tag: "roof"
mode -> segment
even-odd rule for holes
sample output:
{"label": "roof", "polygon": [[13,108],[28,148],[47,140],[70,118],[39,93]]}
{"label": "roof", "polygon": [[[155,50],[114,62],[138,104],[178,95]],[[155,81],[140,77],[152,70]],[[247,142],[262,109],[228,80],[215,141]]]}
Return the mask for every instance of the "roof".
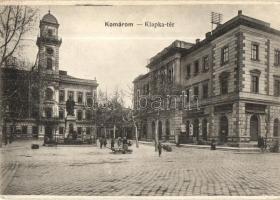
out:
{"label": "roof", "polygon": [[84,79],[77,78],[66,74],[59,74],[59,78],[61,82],[65,82],[81,85],[96,86],[97,88],[98,84],[96,80]]}
{"label": "roof", "polygon": [[186,41],[175,40],[175,41],[171,43],[168,47],[165,48],[157,54],[151,58],[150,59],[150,63],[146,66],[149,68],[156,63],[161,60],[164,59],[169,56],[175,53],[179,52],[183,52],[192,47],[193,45],[192,43],[184,42]]}
{"label": "roof", "polygon": [[41,21],[44,22],[55,24],[58,24],[58,22],[55,16],[50,13],[50,10],[48,13],[44,15]]}
{"label": "roof", "polygon": [[208,32],[205,39],[197,43],[190,48],[185,51],[184,54],[188,54],[208,44],[212,41],[226,33],[235,28],[242,25],[251,28],[263,31],[267,33],[273,34],[279,36],[280,36],[280,31],[270,27],[270,24],[261,20],[256,19],[242,14],[242,11],[238,11],[238,15],[221,25],[217,26],[218,27],[211,32]]}
{"label": "roof", "polygon": [[146,79],[149,75],[149,73],[145,73],[147,74],[142,74],[136,77],[133,81],[133,83],[137,82],[144,79],[145,77]]}

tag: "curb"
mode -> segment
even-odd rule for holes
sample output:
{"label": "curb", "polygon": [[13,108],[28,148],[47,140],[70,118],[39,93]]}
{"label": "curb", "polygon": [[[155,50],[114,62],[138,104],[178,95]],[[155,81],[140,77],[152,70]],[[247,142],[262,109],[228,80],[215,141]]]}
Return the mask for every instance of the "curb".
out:
{"label": "curb", "polygon": [[[228,147],[216,146],[216,150],[224,151],[228,151],[243,152],[261,152],[259,148],[244,148],[232,147]],[[184,144],[179,144],[181,145],[177,148],[188,148],[205,149],[210,150],[210,146],[208,145],[200,145]],[[139,143],[149,145],[153,145],[153,142],[139,141]],[[172,143],[161,143],[164,144],[177,147],[176,144]]]}

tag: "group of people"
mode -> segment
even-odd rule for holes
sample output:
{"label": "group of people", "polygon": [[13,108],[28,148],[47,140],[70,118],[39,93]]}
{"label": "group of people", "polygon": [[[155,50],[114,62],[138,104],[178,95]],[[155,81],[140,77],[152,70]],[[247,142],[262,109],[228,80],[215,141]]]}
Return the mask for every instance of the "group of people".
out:
{"label": "group of people", "polygon": [[[119,137],[117,139],[113,138],[111,140],[111,149],[115,148],[115,143],[117,143],[117,147],[120,148],[124,148],[122,149],[127,150],[128,148],[128,141],[126,137],[123,138]],[[100,137],[99,140],[100,148],[104,147],[102,146],[106,147],[107,143],[107,138],[105,137]]]}

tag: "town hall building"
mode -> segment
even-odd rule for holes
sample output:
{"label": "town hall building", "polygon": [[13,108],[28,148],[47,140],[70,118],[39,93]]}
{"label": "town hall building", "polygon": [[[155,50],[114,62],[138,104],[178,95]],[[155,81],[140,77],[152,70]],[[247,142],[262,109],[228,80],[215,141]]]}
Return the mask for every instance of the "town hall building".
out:
{"label": "town hall building", "polygon": [[[59,36],[58,32],[59,24],[56,18],[49,11],[40,21],[40,33],[37,39],[38,52],[36,64],[32,72],[24,71],[20,70],[2,69],[4,77],[12,82],[14,77],[18,77],[24,74],[32,74],[31,81],[25,88],[27,91],[19,96],[26,96],[25,101],[21,103],[26,106],[26,111],[21,116],[17,115],[13,105],[7,105],[6,112],[6,120],[4,126],[5,134],[14,134],[15,137],[23,137],[27,138],[32,137],[43,138],[48,141],[53,140],[63,140],[74,135],[74,139],[87,140],[92,140],[96,135],[96,128],[93,119],[94,106],[96,102],[96,89],[98,85],[96,80],[81,79],[68,75],[66,71],[59,70],[59,49],[62,43],[62,39]],[[72,114],[67,113],[66,105],[68,100],[74,101]],[[27,82],[28,76],[24,76],[23,81]],[[12,84],[7,83],[5,87],[9,88]]]}

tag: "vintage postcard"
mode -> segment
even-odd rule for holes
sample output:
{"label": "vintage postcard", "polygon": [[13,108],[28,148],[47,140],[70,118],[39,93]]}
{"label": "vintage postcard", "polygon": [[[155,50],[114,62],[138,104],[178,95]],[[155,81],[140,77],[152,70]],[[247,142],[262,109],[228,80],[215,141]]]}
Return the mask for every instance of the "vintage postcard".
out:
{"label": "vintage postcard", "polygon": [[2,1],[0,5],[0,147],[1,155],[0,186],[2,199],[277,199],[280,195],[280,156],[279,151],[280,129],[280,2],[247,1],[243,2],[227,1],[216,2],[206,1],[53,1]]}

